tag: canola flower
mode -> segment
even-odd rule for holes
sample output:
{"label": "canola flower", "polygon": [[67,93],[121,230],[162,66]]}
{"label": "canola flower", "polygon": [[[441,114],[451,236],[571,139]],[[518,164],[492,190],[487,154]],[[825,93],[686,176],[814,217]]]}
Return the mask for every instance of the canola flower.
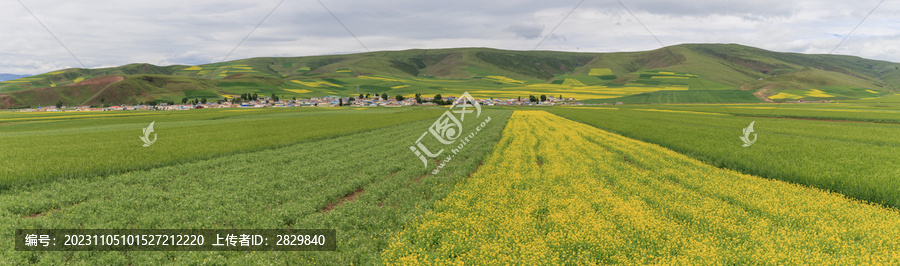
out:
{"label": "canola flower", "polygon": [[291,80],[292,82],[300,84],[309,87],[323,87],[327,86],[336,87],[342,87],[336,84],[321,80],[309,81]]}
{"label": "canola flower", "polygon": [[521,96],[545,94],[549,96],[562,94],[566,97],[573,97],[577,99],[599,99],[614,98],[641,93],[657,91],[675,91],[688,90],[689,86],[669,86],[647,87],[610,87],[598,85],[586,86],[576,86],[560,84],[532,84],[515,87],[506,87],[502,89],[493,90],[489,89],[484,89],[472,92],[472,96],[488,98],[490,97],[511,98],[515,98]]}
{"label": "canola flower", "polygon": [[614,75],[614,73],[608,68],[591,68],[588,75],[595,76]]}
{"label": "canola flower", "polygon": [[585,84],[580,81],[576,79],[568,78],[566,78],[562,84],[562,85],[571,86],[586,86]]}
{"label": "canola flower", "polygon": [[659,146],[627,138],[541,111],[515,111],[493,153],[467,182],[459,184],[452,193],[395,237],[382,256],[387,264],[468,264],[485,265],[506,264],[529,265],[558,264],[823,264],[900,264],[900,214],[897,210],[861,203],[837,194],[717,168]]}
{"label": "canola flower", "polygon": [[502,76],[486,76],[485,79],[505,84],[524,84],[524,81],[521,81],[506,77]]}
{"label": "canola flower", "polygon": [[285,89],[283,90],[289,91],[295,93],[301,94],[313,92],[311,90],[303,89]]}
{"label": "canola flower", "polygon": [[835,97],[833,96],[828,94],[823,91],[816,89],[811,89],[808,93],[807,91],[807,95],[811,97]]}
{"label": "canola flower", "polygon": [[796,99],[803,98],[803,96],[796,95],[788,93],[783,92],[767,97],[770,99]]}

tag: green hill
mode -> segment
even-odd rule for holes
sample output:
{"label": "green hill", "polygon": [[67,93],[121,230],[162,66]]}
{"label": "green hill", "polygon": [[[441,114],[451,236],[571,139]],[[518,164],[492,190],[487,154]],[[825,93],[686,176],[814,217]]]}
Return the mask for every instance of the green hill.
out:
{"label": "green hill", "polygon": [[420,49],[352,54],[297,57],[262,57],[193,66],[156,66],[148,64],[131,64],[118,67],[95,69],[66,69],[0,83],[0,108],[49,105],[61,100],[66,104],[98,104],[101,98],[108,104],[131,103],[153,100],[172,101],[199,98],[221,99],[248,92],[285,98],[336,95],[348,97],[363,94],[382,94],[411,96],[416,93],[455,95],[467,91],[477,97],[492,98],[512,98],[543,94],[593,102],[638,102],[642,103],[693,102],[761,102],[765,96],[777,101],[798,99],[865,100],[897,94],[896,84],[900,83],[900,64],[840,55],[812,55],[775,52],[734,44],[684,44],[643,52],[601,53],[582,53],[547,51],[513,51],[484,48]]}

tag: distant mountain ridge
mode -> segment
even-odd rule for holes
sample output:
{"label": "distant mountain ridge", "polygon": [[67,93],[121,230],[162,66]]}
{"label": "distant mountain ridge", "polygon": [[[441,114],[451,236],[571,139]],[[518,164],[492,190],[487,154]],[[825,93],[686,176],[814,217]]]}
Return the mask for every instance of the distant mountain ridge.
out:
{"label": "distant mountain ridge", "polygon": [[32,75],[20,75],[14,74],[0,73],[0,82],[11,80],[13,80],[30,76]]}
{"label": "distant mountain ridge", "polygon": [[895,94],[900,83],[900,64],[845,55],[816,55],[776,52],[735,44],[682,44],[649,51],[608,53],[586,53],[547,51],[516,51],[482,48],[424,49],[297,57],[260,57],[194,66],[135,64],[99,69],[66,69],[0,83],[0,108],[47,105],[62,101],[67,105],[98,104],[101,99],[110,104],[207,98],[212,100],[228,98],[244,93],[279,96],[284,99],[331,95],[347,97],[363,94],[382,94],[411,96],[416,93],[453,95],[468,91],[477,97],[512,98],[543,94],[596,102],[624,101],[639,103],[741,102],[784,101],[799,99],[816,100],[846,100],[875,98]]}

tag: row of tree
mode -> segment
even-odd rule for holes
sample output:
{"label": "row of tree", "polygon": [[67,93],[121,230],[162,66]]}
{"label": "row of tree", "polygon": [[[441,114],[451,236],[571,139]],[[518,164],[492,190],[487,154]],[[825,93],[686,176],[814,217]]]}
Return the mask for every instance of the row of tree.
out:
{"label": "row of tree", "polygon": [[[529,101],[532,102],[538,103],[547,101],[547,96],[545,95],[541,95],[538,97],[533,96],[535,95],[529,95]],[[518,101],[522,101],[521,95],[519,98],[518,96]],[[560,99],[562,96],[563,95],[560,95]]]}

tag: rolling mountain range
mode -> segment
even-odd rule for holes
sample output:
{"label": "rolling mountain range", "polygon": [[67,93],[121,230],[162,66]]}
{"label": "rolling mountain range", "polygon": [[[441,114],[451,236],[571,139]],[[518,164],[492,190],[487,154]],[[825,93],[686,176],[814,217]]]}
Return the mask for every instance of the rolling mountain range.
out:
{"label": "rolling mountain range", "polygon": [[31,75],[20,75],[14,74],[0,73],[0,82],[17,79],[27,77]]}
{"label": "rolling mountain range", "polygon": [[787,101],[800,99],[811,100],[842,100],[873,99],[897,93],[900,82],[900,64],[841,55],[814,55],[776,52],[734,44],[683,44],[650,51],[609,53],[584,53],[545,51],[514,51],[483,48],[464,48],[368,52],[355,54],[294,57],[262,57],[193,66],[180,65],[158,66],[147,64],[131,64],[118,67],[94,69],[65,69],[0,83],[0,108],[15,108],[45,106],[61,101],[66,105],[115,104],[207,98],[211,100],[229,98],[245,93],[302,98],[330,95],[350,97],[360,94],[382,94],[411,96],[419,92],[428,97],[435,94],[456,95],[466,91],[479,98],[513,98],[544,94],[593,103],[621,101],[631,103],[693,103]]}

